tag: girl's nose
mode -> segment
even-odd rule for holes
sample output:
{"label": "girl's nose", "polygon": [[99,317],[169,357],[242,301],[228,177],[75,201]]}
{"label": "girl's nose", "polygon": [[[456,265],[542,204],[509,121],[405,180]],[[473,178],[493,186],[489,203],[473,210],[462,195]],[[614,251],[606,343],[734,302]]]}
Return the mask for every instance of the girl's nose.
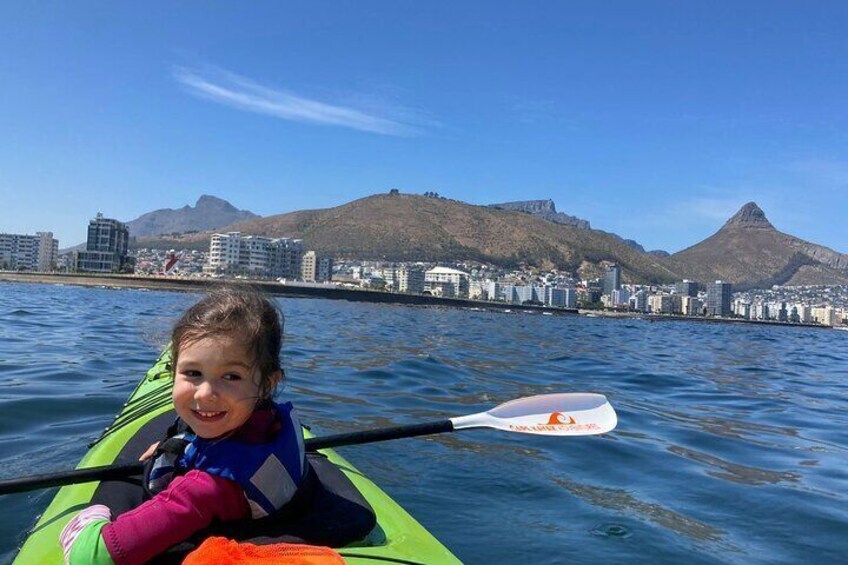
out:
{"label": "girl's nose", "polygon": [[203,381],[195,388],[195,392],[194,397],[197,399],[208,399],[218,396],[214,386],[208,381]]}

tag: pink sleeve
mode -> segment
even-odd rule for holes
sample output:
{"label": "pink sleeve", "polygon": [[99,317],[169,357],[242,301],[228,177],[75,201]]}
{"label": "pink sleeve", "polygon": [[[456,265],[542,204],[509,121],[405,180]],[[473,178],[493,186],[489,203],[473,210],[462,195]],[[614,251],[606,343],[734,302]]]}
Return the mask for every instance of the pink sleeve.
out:
{"label": "pink sleeve", "polygon": [[250,517],[250,511],[242,489],[237,483],[193,469],[185,475],[174,479],[166,490],[132,510],[121,515],[102,529],[101,534],[110,554],[116,565],[131,565],[144,563],[203,528],[209,526],[213,519],[229,521]]}

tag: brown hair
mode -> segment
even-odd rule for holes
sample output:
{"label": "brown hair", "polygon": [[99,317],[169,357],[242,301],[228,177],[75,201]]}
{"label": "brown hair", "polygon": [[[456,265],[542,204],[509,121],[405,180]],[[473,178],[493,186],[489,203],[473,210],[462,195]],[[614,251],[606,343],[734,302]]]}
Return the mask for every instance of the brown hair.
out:
{"label": "brown hair", "polygon": [[241,342],[247,349],[253,360],[253,365],[260,371],[260,399],[271,398],[276,383],[271,376],[277,371],[282,371],[280,362],[283,328],[283,314],[272,301],[256,288],[246,285],[225,285],[216,288],[187,310],[176,323],[171,336],[172,367],[175,371],[181,348],[202,339],[218,336],[227,335]]}

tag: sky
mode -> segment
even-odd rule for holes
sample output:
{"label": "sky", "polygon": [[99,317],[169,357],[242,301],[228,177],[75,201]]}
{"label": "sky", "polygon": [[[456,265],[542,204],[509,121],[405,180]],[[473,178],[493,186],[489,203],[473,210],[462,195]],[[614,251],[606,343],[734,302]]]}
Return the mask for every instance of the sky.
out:
{"label": "sky", "polygon": [[637,241],[647,249],[682,250],[710,236],[747,201],[757,202],[776,229],[848,254],[848,2],[721,1],[717,2],[444,1],[186,2],[37,2],[6,0],[0,4],[0,233],[53,232],[62,248],[85,242],[88,221],[98,212],[126,222],[152,210],[193,205],[203,193],[225,198],[236,207],[265,216],[305,209],[328,208],[393,188],[409,193],[433,192],[473,204],[552,198],[559,211],[588,220],[592,226]]}

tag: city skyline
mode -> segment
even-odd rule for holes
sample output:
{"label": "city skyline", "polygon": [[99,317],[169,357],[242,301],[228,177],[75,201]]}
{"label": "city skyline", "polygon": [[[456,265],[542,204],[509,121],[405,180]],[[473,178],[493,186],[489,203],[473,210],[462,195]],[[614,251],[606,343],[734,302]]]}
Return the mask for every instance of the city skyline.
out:
{"label": "city skyline", "polygon": [[44,10],[21,2],[0,6],[0,75],[4,83],[0,113],[0,131],[8,141],[0,147],[0,195],[3,205],[0,233],[53,232],[63,248],[84,242],[87,222],[97,211],[126,222],[152,210],[193,204],[201,194],[213,194],[260,215],[337,206],[393,187],[412,194],[429,191],[474,204],[551,198],[563,212],[651,248],[675,252],[711,236],[744,202],[757,201],[780,231],[845,253],[843,190],[848,184],[846,43],[841,34],[848,25],[848,8],[837,2],[817,4],[815,10],[791,2],[680,6],[658,3],[608,7],[585,4],[528,9],[525,5],[496,2],[422,6],[407,2],[297,6],[274,5],[193,7],[161,3],[116,6],[83,2]]}

